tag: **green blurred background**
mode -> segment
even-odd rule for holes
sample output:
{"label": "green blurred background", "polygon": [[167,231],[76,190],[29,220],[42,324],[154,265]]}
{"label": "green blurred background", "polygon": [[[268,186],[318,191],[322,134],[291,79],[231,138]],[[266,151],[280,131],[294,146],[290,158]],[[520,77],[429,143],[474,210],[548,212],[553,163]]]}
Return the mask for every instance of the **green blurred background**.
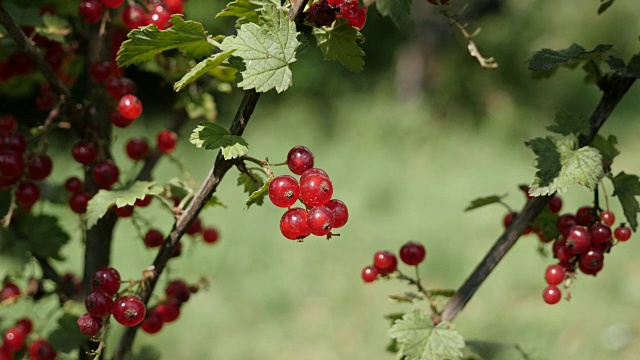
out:
{"label": "green blurred background", "polygon": [[[208,208],[200,215],[204,224],[216,226],[222,235],[219,243],[209,247],[197,239],[186,238],[183,255],[170,265],[170,275],[194,282],[204,275],[211,280],[210,288],[195,295],[182,309],[181,317],[156,335],[138,334],[136,349],[150,344],[159,349],[163,358],[251,360],[266,359],[394,359],[385,350],[389,325],[383,314],[411,310],[410,306],[391,303],[387,296],[411,289],[392,280],[363,285],[359,271],[371,263],[375,250],[397,250],[408,240],[421,241],[429,253],[420,271],[427,287],[458,288],[500,234],[505,209],[495,205],[468,213],[462,211],[471,199],[485,195],[510,193],[506,201],[517,209],[525,202],[516,185],[529,182],[534,173],[532,152],[523,145],[528,138],[543,135],[555,112],[563,109],[588,116],[599,98],[597,88],[583,84],[583,72],[562,70],[549,80],[533,80],[527,70],[526,59],[540,47],[563,48],[575,42],[589,49],[600,43],[614,44],[618,56],[628,59],[638,48],[640,2],[618,1],[601,17],[596,12],[599,1],[472,1],[462,16],[472,29],[483,28],[476,41],[484,56],[494,56],[500,67],[485,71],[468,55],[463,37],[430,4],[415,1],[413,22],[400,30],[371,8],[365,29],[366,71],[353,75],[334,63],[325,63],[314,46],[293,66],[294,86],[283,95],[267,94],[261,100],[244,136],[253,156],[280,162],[292,146],[302,144],[314,151],[317,166],[326,170],[333,180],[335,195],[349,205],[350,221],[331,242],[313,237],[300,244],[282,238],[278,226],[282,211],[269,204],[244,210],[245,195],[236,185],[237,170],[229,171],[216,196],[229,208]],[[604,270],[595,278],[580,275],[572,290],[572,299],[550,307],[541,300],[544,269],[554,260],[539,256],[536,237],[523,237],[483,285],[454,323],[466,339],[520,344],[539,359],[637,359],[640,351],[640,263],[634,258],[640,249],[637,238],[615,248],[606,258]],[[638,88],[633,88],[601,132],[617,134],[622,152],[612,167],[614,172],[640,173],[638,133]],[[129,220],[118,223],[113,253],[114,265],[125,278],[136,278],[155,254],[145,249]],[[154,134],[166,120],[150,110],[130,128],[114,130],[116,156],[125,171],[132,166],[121,150],[130,136]],[[187,18],[202,21],[211,33],[228,32],[233,22],[214,20],[214,15],[225,6],[221,1],[190,0],[186,5]],[[194,180],[204,179],[216,153],[197,150],[189,144],[186,130],[175,156],[187,163]],[[66,214],[66,227],[77,236],[65,250],[70,262],[56,264],[62,271],[80,272],[82,259],[77,220],[66,208],[42,204],[40,210]],[[228,124],[240,100],[238,93],[216,96],[220,123]],[[577,187],[564,196],[564,211],[572,212],[591,201],[589,192]],[[145,214],[164,231],[170,230],[171,220],[156,201]],[[165,158],[154,174],[161,184],[181,171]],[[56,167],[53,179],[59,181],[81,170],[70,162]],[[453,0],[453,9],[462,10],[464,2]],[[611,209],[623,217],[614,197]]]}

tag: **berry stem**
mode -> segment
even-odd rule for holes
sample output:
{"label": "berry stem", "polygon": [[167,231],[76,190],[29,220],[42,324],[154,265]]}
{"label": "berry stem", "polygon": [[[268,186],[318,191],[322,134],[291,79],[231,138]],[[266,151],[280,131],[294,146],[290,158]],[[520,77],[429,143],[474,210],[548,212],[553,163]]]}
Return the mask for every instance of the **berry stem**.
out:
{"label": "berry stem", "polygon": [[0,221],[5,229],[8,229],[10,225],[14,210],[15,210],[16,205],[15,192],[16,194],[15,186],[14,186],[11,192],[11,196],[9,206],[7,213]]}
{"label": "berry stem", "polygon": [[430,308],[431,312],[431,319],[436,326],[441,321],[440,317],[440,313],[437,308],[437,304],[434,298],[434,294],[429,290],[425,289],[421,283],[420,279],[418,265],[414,266],[416,274],[416,279],[412,278],[404,274],[398,270],[396,270],[397,276],[398,278],[406,281],[415,286],[419,292],[423,294],[429,303]]}
{"label": "berry stem", "polygon": [[608,194],[607,193],[606,188],[604,183],[601,178],[600,182],[600,186],[602,190],[605,202],[605,206],[607,211],[610,211]]}

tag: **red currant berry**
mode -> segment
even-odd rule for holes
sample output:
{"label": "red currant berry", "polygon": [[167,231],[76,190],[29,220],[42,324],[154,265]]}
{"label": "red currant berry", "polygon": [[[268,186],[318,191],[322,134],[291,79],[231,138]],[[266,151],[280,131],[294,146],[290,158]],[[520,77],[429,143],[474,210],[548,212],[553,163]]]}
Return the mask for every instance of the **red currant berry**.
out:
{"label": "red currant berry", "polygon": [[212,244],[217,242],[219,238],[219,234],[216,228],[211,227],[207,227],[202,230],[202,236],[205,243]]}
{"label": "red currant berry", "polygon": [[33,329],[33,324],[31,320],[29,318],[23,317],[16,321],[16,327],[21,328],[24,334],[27,335],[31,333]]}
{"label": "red currant berry", "polygon": [[309,21],[313,23],[318,26],[329,26],[333,23],[336,18],[336,13],[333,7],[325,0],[321,0],[312,4],[309,10]]}
{"label": "red currant berry", "polygon": [[126,145],[126,152],[129,158],[133,160],[141,160],[147,157],[149,151],[149,147],[147,143],[144,139],[130,139]]}
{"label": "red currant berry", "polygon": [[348,215],[348,210],[345,204],[340,200],[336,199],[332,199],[327,204],[323,205],[328,208],[334,215],[334,223],[333,228],[339,228],[343,226],[347,223],[349,214]]}
{"label": "red currant berry", "polygon": [[132,120],[137,118],[142,114],[143,108],[141,101],[134,95],[129,94],[120,98],[118,105],[118,111],[124,118]]}
{"label": "red currant berry", "polygon": [[375,268],[379,270],[380,273],[385,274],[394,272],[397,268],[397,258],[392,252],[388,251],[379,251],[374,254],[374,262],[373,264]]}
{"label": "red currant berry", "polygon": [[111,267],[105,267],[98,269],[91,279],[91,286],[92,290],[97,291],[102,291],[111,296],[115,295],[118,291],[120,287],[120,283],[121,279],[119,272],[115,268]]}
{"label": "red currant berry", "polygon": [[574,254],[581,254],[589,250],[591,244],[589,232],[582,226],[578,225],[575,225],[570,228],[568,239],[567,237],[565,246]]}
{"label": "red currant berry", "polygon": [[317,206],[308,211],[307,220],[307,224],[309,231],[313,234],[317,236],[321,236],[328,235],[333,227],[334,219],[334,215],[329,209],[324,206]]}
{"label": "red currant berry", "polygon": [[544,289],[543,294],[543,298],[545,302],[546,303],[551,305],[554,304],[558,303],[561,299],[562,295],[560,290],[557,286],[553,285],[549,285]]}
{"label": "red currant berry", "polygon": [[0,116],[0,132],[3,132],[8,133],[13,132],[17,130],[17,121],[13,115],[2,115],[4,116]]}
{"label": "red currant berry", "polygon": [[134,211],[134,206],[128,205],[129,206],[117,207],[115,208],[115,212],[118,217],[121,218],[127,218],[132,216]]}
{"label": "red currant berry", "polygon": [[155,229],[149,229],[145,235],[143,240],[146,246],[150,248],[155,248],[161,246],[164,242],[164,236],[159,230]]}
{"label": "red currant berry", "polygon": [[47,340],[43,339],[39,339],[34,341],[29,345],[28,350],[30,360],[55,360],[57,355],[56,351],[53,347]]}
{"label": "red currant berry", "polygon": [[167,11],[160,5],[156,5],[153,9],[149,14],[147,19],[148,25],[152,24],[156,25],[160,29],[167,29],[170,25],[169,21],[172,15]]}
{"label": "red currant berry", "polygon": [[165,6],[170,13],[174,14],[178,13],[179,14],[184,14],[184,7],[183,0],[165,0],[164,3]]}
{"label": "red currant berry", "polygon": [[101,1],[104,5],[105,6],[112,9],[119,8],[124,2],[124,0],[101,0]]}
{"label": "red currant berry", "polygon": [[167,302],[169,303],[157,305],[155,309],[161,316],[164,323],[169,323],[175,321],[179,317],[180,313],[180,307],[176,303],[172,302]]}
{"label": "red currant berry", "polygon": [[304,171],[300,178],[300,182],[304,181],[308,178],[314,176],[319,176],[323,177],[328,180],[329,180],[329,176],[328,175],[324,170],[317,168],[311,168],[305,171]]}
{"label": "red currant berry", "polygon": [[268,193],[271,201],[275,206],[287,208],[293,205],[298,199],[300,195],[300,188],[297,180],[291,176],[287,175],[281,175],[273,179],[269,185],[269,189]]}
{"label": "red currant berry", "polygon": [[69,178],[65,181],[65,182],[64,186],[67,191],[73,194],[82,191],[84,185],[82,181],[78,177],[74,176]]}
{"label": "red currant berry", "polygon": [[320,206],[329,202],[333,193],[333,189],[332,182],[328,179],[320,175],[312,175],[300,180],[300,198],[302,199],[303,203],[309,206]]}
{"label": "red currant berry", "polygon": [[572,226],[577,225],[577,220],[575,216],[571,214],[563,214],[558,218],[557,222],[557,226],[559,231],[562,235],[563,237],[567,238],[569,234],[569,232]]}
{"label": "red currant berry", "polygon": [[117,182],[119,178],[119,169],[112,160],[105,160],[96,164],[93,169],[92,174],[94,181],[100,186],[107,189]]}
{"label": "red currant berry", "polygon": [[0,152],[0,176],[4,179],[17,181],[23,171],[25,166],[23,160],[22,155],[14,151],[5,150],[5,151]]}
{"label": "red currant berry", "polygon": [[374,266],[366,266],[362,271],[361,276],[364,282],[369,283],[375,281],[379,273],[378,269]]}
{"label": "red currant berry", "polygon": [[82,214],[86,213],[87,209],[87,205],[92,196],[86,192],[77,192],[73,193],[69,200],[69,205],[73,212],[78,214]]}
{"label": "red currant berry", "polygon": [[625,226],[620,226],[614,230],[614,235],[617,240],[621,242],[625,242],[629,240],[631,236],[631,230],[629,227]]}
{"label": "red currant berry", "polygon": [[302,240],[310,234],[307,223],[307,218],[308,214],[306,210],[301,208],[292,208],[284,213],[280,221],[280,228],[281,232],[287,239],[294,240]]}
{"label": "red currant berry", "polygon": [[175,132],[168,130],[162,130],[157,136],[157,146],[159,150],[163,153],[167,154],[172,152],[176,149],[177,143],[177,135]]}
{"label": "red currant berry", "polygon": [[503,219],[503,224],[504,228],[508,228],[517,214],[518,213],[512,212],[510,212],[505,215]]}
{"label": "red currant berry", "polygon": [[141,327],[143,331],[149,334],[154,334],[159,332],[162,328],[164,322],[162,316],[156,309],[152,309],[142,323]]}
{"label": "red currant berry", "polygon": [[130,29],[136,29],[141,26],[145,26],[148,22],[146,13],[143,7],[136,4],[132,4],[134,5],[125,7],[122,13],[122,18],[125,25],[127,27]]}
{"label": "red currant berry", "polygon": [[189,235],[195,235],[201,232],[202,230],[202,224],[200,219],[196,217],[192,222],[187,228],[185,232]]}
{"label": "red currant berry", "polygon": [[153,196],[147,195],[144,198],[136,200],[134,205],[138,207],[145,207],[149,205],[153,199]]}
{"label": "red currant berry", "polygon": [[89,293],[85,299],[85,305],[88,313],[92,315],[92,316],[101,317],[107,316],[111,313],[113,304],[112,295],[108,294],[103,291],[100,290]]}
{"label": "red currant berry", "polygon": [[595,219],[593,219],[593,208],[589,206],[585,206],[578,209],[576,213],[577,225],[587,226],[591,224],[592,220],[595,221]]}
{"label": "red currant berry", "polygon": [[20,296],[20,289],[14,283],[10,282],[5,282],[3,285],[2,289],[0,291],[0,301],[4,301],[10,299]]}
{"label": "red currant berry", "polygon": [[590,249],[589,251],[584,253],[579,256],[579,267],[583,273],[586,269],[587,273],[585,274],[590,274],[595,275],[594,270],[596,273],[601,270],[603,266],[604,254],[599,251],[594,249]]}
{"label": "red currant berry", "polygon": [[128,327],[138,325],[144,320],[146,313],[146,307],[140,298],[136,296],[123,296],[115,300],[113,307],[113,316],[118,323]]}
{"label": "red currant berry", "polygon": [[112,66],[111,62],[107,61],[100,62],[94,63],[90,66],[89,72],[92,79],[97,82],[103,82],[108,79],[112,72]]}
{"label": "red currant berry", "polygon": [[26,151],[27,147],[27,143],[25,138],[22,134],[15,132],[11,132],[13,133],[8,133],[0,136],[0,151],[4,150],[13,151],[22,154]]}
{"label": "red currant berry", "polygon": [[366,16],[368,7],[361,8],[356,0],[346,1],[339,5],[340,12],[337,17],[344,17],[349,21],[349,25],[355,27],[359,29],[363,28],[366,22]]}
{"label": "red currant berry", "polygon": [[115,126],[120,128],[124,128],[129,126],[129,125],[133,123],[134,119],[128,119],[121,114],[120,112],[116,111],[112,111],[109,116],[110,120],[111,123]]}
{"label": "red currant berry", "polygon": [[26,335],[21,328],[17,327],[12,327],[4,332],[3,341],[3,348],[12,354],[20,350],[24,346],[25,340]]}
{"label": "red currant berry", "polygon": [[96,160],[97,156],[97,149],[91,142],[82,141],[75,144],[72,149],[72,154],[74,159],[78,162],[84,165],[90,164]]}
{"label": "red currant berry", "polygon": [[550,200],[548,204],[549,209],[552,213],[557,214],[559,213],[563,205],[562,200],[559,196],[555,195]]}
{"label": "red currant berry", "polygon": [[599,247],[602,243],[607,244],[612,242],[612,232],[609,226],[599,223],[595,223],[590,229],[590,236],[592,245]]}
{"label": "red currant berry", "polygon": [[613,212],[605,210],[600,214],[600,218],[602,222],[606,225],[611,226],[615,223],[615,216]]}
{"label": "red currant berry", "polygon": [[26,171],[26,177],[31,180],[42,180],[49,176],[52,170],[52,166],[53,166],[51,158],[45,154],[32,154],[27,158]]}
{"label": "red currant berry", "polygon": [[183,303],[189,300],[191,292],[188,286],[185,281],[181,280],[173,280],[166,286],[165,293],[167,297],[176,299],[178,302]]}
{"label": "red currant berry", "polygon": [[548,285],[559,285],[564,281],[565,277],[565,270],[563,266],[559,265],[551,265],[546,268],[545,274],[545,278]]}
{"label": "red currant berry", "polygon": [[86,336],[91,337],[95,336],[99,332],[102,327],[103,323],[102,318],[93,316],[87,313],[81,316],[77,319],[77,323],[81,332]]}
{"label": "red currant berry", "polygon": [[79,5],[78,11],[81,19],[87,23],[94,23],[99,22],[103,14],[103,8],[101,3],[97,0],[82,0]]}
{"label": "red currant berry", "polygon": [[303,146],[294,146],[289,152],[287,156],[287,164],[291,172],[297,175],[301,175],[307,170],[313,167],[314,161],[314,157],[310,150]]}
{"label": "red currant berry", "polygon": [[401,247],[399,254],[400,257],[403,262],[408,265],[417,265],[421,263],[424,259],[426,255],[426,251],[423,245],[417,242],[409,242]]}
{"label": "red currant berry", "polygon": [[40,199],[40,188],[34,183],[26,181],[19,184],[15,194],[16,202],[22,207],[28,209]]}

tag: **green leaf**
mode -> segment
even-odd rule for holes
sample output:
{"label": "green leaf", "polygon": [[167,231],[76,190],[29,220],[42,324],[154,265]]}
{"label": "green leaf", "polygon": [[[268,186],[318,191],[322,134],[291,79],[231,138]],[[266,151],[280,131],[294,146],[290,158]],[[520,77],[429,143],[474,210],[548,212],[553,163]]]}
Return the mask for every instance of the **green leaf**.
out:
{"label": "green leaf", "polygon": [[87,208],[87,228],[89,229],[95,225],[99,219],[103,217],[109,209],[113,206],[121,207],[129,205],[134,205],[135,201],[143,198],[148,195],[156,195],[162,193],[162,187],[154,186],[154,182],[137,181],[128,187],[123,189],[109,191],[104,189],[99,191],[88,203]]}
{"label": "green leaf", "polygon": [[464,210],[464,211],[468,211],[482,207],[488,205],[498,203],[500,203],[503,198],[507,196],[505,194],[500,196],[499,195],[495,195],[484,197],[478,198],[471,201],[470,205],[467,206]]}
{"label": "green leaf", "polygon": [[530,224],[531,227],[540,229],[540,231],[545,238],[549,240],[552,239],[557,239],[560,235],[557,225],[557,223],[559,216],[551,212],[547,205],[532,221]]}
{"label": "green leaf", "polygon": [[590,129],[589,122],[588,118],[581,116],[577,116],[566,111],[560,111],[556,113],[554,120],[554,124],[546,127],[546,129],[552,132],[560,134],[566,136],[573,134],[577,136],[583,134],[588,134]]}
{"label": "green leaf", "polygon": [[608,56],[607,63],[611,70],[616,72],[625,77],[640,78],[640,54],[635,54],[630,58],[628,65],[622,59],[612,56]]}
{"label": "green leaf", "polygon": [[[243,24],[235,37],[230,36],[225,38],[221,45],[221,49],[226,52],[235,51],[231,60],[232,64],[240,71],[241,81],[237,84],[243,89],[254,89],[259,92],[265,92],[274,88],[279,93],[289,88],[292,84],[292,75],[289,65],[296,61],[296,51],[300,44],[294,22],[289,21],[286,13],[279,10],[273,5],[267,4],[261,15],[262,27],[254,23]],[[241,59],[239,63],[236,56]]]}
{"label": "green leaf", "polygon": [[344,66],[351,71],[356,72],[360,72],[364,66],[364,61],[362,57],[365,55],[364,51],[359,47],[358,42],[365,42],[365,37],[354,27],[350,26],[346,19],[342,18],[335,20],[331,27],[319,27],[313,28],[312,33],[315,37],[318,47],[321,51],[325,60],[330,61],[338,60]]}
{"label": "green leaf", "polygon": [[210,57],[203,60],[197,64],[186,74],[177,82],[174,85],[174,90],[179,91],[183,89],[186,85],[194,81],[206,73],[210,72],[216,67],[220,66],[229,56],[231,56],[232,52],[222,52],[213,55]]}
{"label": "green leaf", "polygon": [[532,356],[529,352],[525,351],[521,345],[517,344],[509,344],[496,342],[482,341],[467,341],[466,343],[467,349],[478,355],[481,359],[502,360],[528,360],[532,358]]}
{"label": "green leaf", "polygon": [[58,320],[56,328],[48,335],[48,339],[55,349],[60,352],[67,353],[77,349],[80,345],[87,340],[87,337],[81,333],[77,324],[78,314],[64,313]]}
{"label": "green leaf", "polygon": [[535,52],[529,60],[529,70],[547,72],[553,71],[562,66],[572,68],[576,66],[580,63],[586,61],[599,59],[612,48],[612,45],[598,45],[593,50],[588,51],[581,46],[573,43],[569,48],[559,50],[545,49]]}
{"label": "green leaf", "polygon": [[466,346],[463,337],[456,331],[451,323],[444,321],[433,327],[432,321],[427,313],[422,310],[417,309],[410,313],[406,314],[402,319],[395,322],[388,333],[389,337],[396,339],[400,344],[402,353],[407,357],[407,360],[443,360],[460,359],[464,353],[460,350]]}
{"label": "green leaf", "polygon": [[601,0],[601,3],[598,9],[597,13],[600,14],[601,14],[607,10],[613,4],[615,0]]}
{"label": "green leaf", "polygon": [[37,26],[35,29],[36,33],[53,41],[61,43],[65,43],[65,36],[71,33],[72,30],[70,24],[64,19],[56,15],[49,13],[45,13],[42,19],[45,26]]}
{"label": "green leaf", "polygon": [[209,122],[201,122],[194,130],[189,139],[192,144],[199,148],[204,148],[210,150],[221,148],[224,158],[227,160],[243,156],[248,153],[248,144],[242,137],[235,135],[231,135],[228,130],[217,124]]}
{"label": "green leaf", "polygon": [[603,159],[603,164],[610,166],[616,156],[620,154],[620,153],[615,146],[617,143],[617,138],[613,135],[609,135],[607,139],[600,135],[596,135],[592,141],[590,146],[599,150],[601,155]]}
{"label": "green leaf", "polygon": [[[237,185],[243,187],[243,191],[251,196],[255,193],[259,191],[263,187],[264,183],[260,177],[261,176],[254,173],[252,173],[254,177],[258,179],[262,183],[256,184],[248,175],[244,173],[240,173],[237,181]],[[262,205],[264,200],[264,195],[262,196],[258,196],[252,200],[251,204],[249,204],[249,200],[247,200],[247,209],[250,205],[254,204],[258,205]],[[268,191],[268,185],[267,188]]]}
{"label": "green leaf", "polygon": [[204,208],[214,207],[219,206],[226,208],[228,207],[223,203],[221,202],[217,196],[211,196],[211,198],[205,203]]}
{"label": "green leaf", "polygon": [[640,195],[640,178],[636,175],[627,174],[621,172],[613,178],[614,191],[613,196],[617,196],[623,209],[623,211],[629,225],[633,230],[635,232],[638,226],[637,215],[640,209],[636,196]]}
{"label": "green leaf", "polygon": [[562,167],[560,155],[552,138],[550,137],[543,138],[536,138],[530,141],[528,145],[530,146],[533,152],[537,155],[536,164],[537,171],[536,172],[535,177],[540,186],[545,186],[550,185],[553,180],[558,176]]}
{"label": "green leaf", "polygon": [[25,268],[31,258],[29,251],[29,246],[26,242],[18,240],[15,236],[12,231],[0,227],[0,264],[2,264],[2,269],[11,274],[23,274]]}
{"label": "green leaf", "polygon": [[67,205],[70,197],[68,192],[64,189],[64,184],[54,184],[47,182],[43,182],[39,184],[41,195],[41,199],[45,200],[51,203],[61,205]]}
{"label": "green leaf", "polygon": [[215,45],[209,42],[209,36],[200,23],[193,21],[184,21],[180,15],[173,14],[170,21],[172,26],[165,30],[159,30],[157,26],[152,24],[141,28],[132,30],[128,35],[129,40],[125,41],[118,52],[117,61],[119,66],[122,67],[134,64],[138,64],[153,60],[156,55],[168,50],[177,49],[181,51],[188,57],[192,59],[198,59],[211,55],[215,49]]}
{"label": "green leaf", "polygon": [[389,16],[393,21],[396,25],[400,26],[406,23],[409,17],[411,10],[411,0],[376,0],[376,7],[380,14],[384,16]]}
{"label": "green leaf", "polygon": [[258,23],[259,19],[259,13],[264,9],[265,5],[270,4],[277,6],[280,6],[280,2],[276,0],[236,0],[229,3],[226,8],[219,12],[215,17],[237,17],[236,25],[238,26],[245,23]]}
{"label": "green leaf", "polygon": [[203,118],[209,121],[214,121],[217,116],[217,109],[214,97],[208,93],[203,93],[196,97],[194,96],[189,98],[191,101],[187,102],[185,106],[185,110],[187,114],[190,119],[194,119]]}
{"label": "green leaf", "polygon": [[260,205],[263,203],[264,197],[268,194],[268,190],[270,183],[269,179],[268,181],[265,181],[263,185],[257,190],[252,193],[246,201],[247,210],[251,205],[255,204]]}
{"label": "green leaf", "polygon": [[61,249],[70,239],[69,235],[65,232],[58,222],[58,218],[50,215],[23,215],[15,219],[16,230],[21,241],[26,241],[29,249],[32,253],[41,257],[46,258],[62,259]]}
{"label": "green leaf", "polygon": [[[575,150],[575,138],[569,137],[562,138],[554,138],[550,140],[554,147],[549,146],[549,138],[546,138],[544,147],[533,151],[538,155],[537,164],[538,170],[533,182],[530,187],[529,194],[533,196],[547,195],[556,192],[560,194],[566,192],[568,188],[577,184],[587,187],[589,190],[593,190],[600,179],[604,174],[601,154],[597,149],[587,146]],[[560,170],[557,171],[557,156],[560,155]],[[551,175],[557,172],[557,176],[551,177]],[[543,178],[537,175],[542,174]]]}

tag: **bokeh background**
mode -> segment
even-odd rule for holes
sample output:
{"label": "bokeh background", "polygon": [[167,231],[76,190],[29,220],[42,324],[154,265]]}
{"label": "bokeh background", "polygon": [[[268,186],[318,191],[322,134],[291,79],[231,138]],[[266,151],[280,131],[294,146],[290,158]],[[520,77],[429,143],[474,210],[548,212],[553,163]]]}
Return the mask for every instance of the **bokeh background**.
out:
{"label": "bokeh background", "polygon": [[[245,210],[246,195],[236,186],[237,170],[230,171],[216,194],[227,207],[206,208],[200,217],[204,224],[218,227],[222,239],[211,247],[187,236],[182,257],[171,263],[169,275],[194,282],[204,275],[212,281],[208,289],[197,294],[183,307],[181,317],[156,335],[138,334],[136,350],[152,344],[167,359],[291,360],[394,359],[394,355],[385,352],[389,322],[383,314],[411,310],[411,306],[392,303],[387,296],[411,290],[407,285],[385,280],[364,285],[359,271],[371,263],[375,250],[397,251],[407,240],[421,241],[429,252],[420,272],[426,286],[457,289],[500,234],[506,209],[496,205],[466,213],[462,211],[471,200],[479,196],[508,193],[507,202],[516,209],[523,205],[524,197],[517,186],[532,180],[534,155],[524,145],[525,140],[542,135],[558,109],[589,115],[600,97],[596,87],[584,84],[582,71],[560,71],[552,79],[532,80],[525,60],[540,47],[565,48],[575,42],[589,49],[600,43],[612,43],[618,56],[627,59],[638,50],[640,2],[618,1],[603,15],[597,16],[598,1],[551,1],[483,0],[467,2],[453,0],[453,6],[472,29],[483,29],[475,40],[484,55],[496,57],[498,69],[483,70],[467,52],[465,39],[426,1],[415,1],[412,22],[400,30],[371,8],[364,30],[367,68],[360,74],[351,74],[336,63],[325,62],[315,46],[293,65],[294,86],[283,94],[268,93],[261,100],[244,136],[254,157],[281,161],[292,146],[303,144],[314,152],[317,166],[326,170],[332,179],[336,196],[347,203],[351,220],[331,242],[313,237],[300,244],[282,238],[278,226],[282,211],[269,204]],[[550,307],[541,300],[546,266],[554,261],[539,254],[536,236],[523,237],[486,281],[454,323],[466,339],[519,344],[538,359],[637,359],[640,352],[640,269],[640,238],[614,248],[606,257],[604,270],[595,278],[580,275],[572,290],[572,299]],[[616,134],[622,153],[613,164],[613,172],[640,173],[637,113],[640,90],[633,87],[601,132]],[[125,278],[136,278],[156,255],[144,247],[129,220],[119,222],[113,252],[114,265]],[[129,137],[153,134],[165,124],[161,102],[143,98],[147,112],[131,128],[114,130],[115,155],[124,170],[134,167],[124,156],[124,143]],[[213,18],[226,4],[221,1],[189,0],[186,6],[187,18],[201,21],[211,33],[229,33],[234,23]],[[46,204],[36,210],[61,214],[74,239],[64,252],[70,261],[55,264],[62,271],[80,272],[81,244],[76,217],[66,208]],[[198,151],[189,144],[186,130],[175,156],[185,162],[193,179],[202,180],[216,157],[214,152]],[[219,123],[228,126],[242,94],[216,95]],[[576,187],[564,196],[564,211],[571,212],[591,201],[590,192]],[[172,221],[156,201],[144,215],[164,231],[169,231]],[[183,171],[165,158],[154,174],[161,184]],[[56,164],[53,179],[58,182],[81,170],[72,162]],[[617,199],[611,198],[612,210],[622,218]],[[23,306],[4,318],[33,310]]]}

